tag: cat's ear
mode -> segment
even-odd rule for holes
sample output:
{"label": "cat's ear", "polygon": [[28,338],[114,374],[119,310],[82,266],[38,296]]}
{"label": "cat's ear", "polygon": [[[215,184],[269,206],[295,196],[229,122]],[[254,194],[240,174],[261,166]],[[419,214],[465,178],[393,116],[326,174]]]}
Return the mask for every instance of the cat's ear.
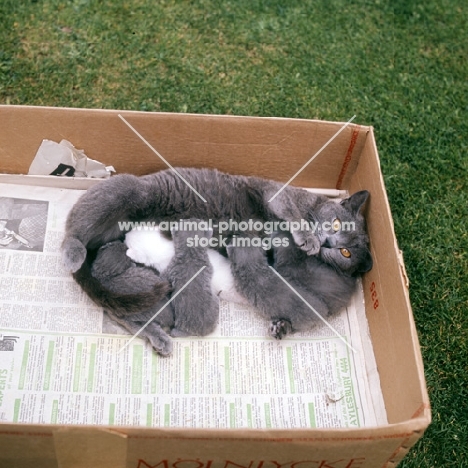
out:
{"label": "cat's ear", "polygon": [[341,205],[347,209],[354,214],[358,214],[364,206],[370,195],[370,194],[366,189],[361,191],[357,192],[341,202]]}
{"label": "cat's ear", "polygon": [[369,249],[365,248],[362,258],[360,258],[359,269],[358,267],[357,273],[364,273],[371,270],[373,266],[373,261],[371,253]]}

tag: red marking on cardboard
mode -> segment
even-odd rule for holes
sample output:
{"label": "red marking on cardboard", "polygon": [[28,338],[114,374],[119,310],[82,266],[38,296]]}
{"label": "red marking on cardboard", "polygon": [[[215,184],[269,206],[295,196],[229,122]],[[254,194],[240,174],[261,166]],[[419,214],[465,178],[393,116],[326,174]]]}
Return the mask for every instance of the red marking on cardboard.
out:
{"label": "red marking on cardboard", "polygon": [[374,310],[375,310],[379,307],[379,303],[377,289],[375,283],[376,282],[372,282],[370,287],[371,299],[373,306]]}
{"label": "red marking on cardboard", "polygon": [[[354,457],[350,459],[326,460],[310,460],[290,461],[286,463],[279,463],[273,460],[262,460],[258,461],[252,460],[248,465],[235,463],[231,460],[224,460],[223,468],[228,468],[233,466],[239,468],[262,468],[265,463],[272,465],[277,468],[296,468],[301,465],[305,465],[305,468],[357,468],[365,461],[365,457]],[[171,463],[168,459],[161,460],[154,465],[143,459],[138,459],[138,463],[136,468],[176,468],[180,464],[191,464],[189,468],[210,468],[214,460],[209,460],[205,463],[199,459],[193,460],[186,460],[178,458],[176,462]]]}
{"label": "red marking on cardboard", "polygon": [[409,438],[406,438],[402,443],[392,454],[387,460],[382,467],[383,468],[387,468],[392,461],[398,454],[402,449],[403,446],[408,442]]}
{"label": "red marking on cardboard", "polygon": [[348,149],[344,159],[342,167],[336,185],[336,189],[341,189],[341,186],[352,158],[352,154],[359,135],[360,126],[356,126],[356,127],[353,131]]}
{"label": "red marking on cardboard", "polygon": [[411,419],[416,418],[421,414],[423,413],[425,409],[430,409],[430,404],[426,403],[423,403],[416,411],[412,416]]}

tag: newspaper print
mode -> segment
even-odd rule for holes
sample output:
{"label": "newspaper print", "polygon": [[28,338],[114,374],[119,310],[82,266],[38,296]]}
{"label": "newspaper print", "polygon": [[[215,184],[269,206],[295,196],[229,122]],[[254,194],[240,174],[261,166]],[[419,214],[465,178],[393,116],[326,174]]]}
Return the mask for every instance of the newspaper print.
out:
{"label": "newspaper print", "polygon": [[[361,290],[357,292],[349,307],[331,319],[331,325],[357,352],[352,350],[328,328],[323,326],[277,341],[267,336],[267,324],[249,307],[221,301],[219,327],[209,336],[174,339],[174,353],[168,357],[158,356],[148,344],[138,338],[125,347],[131,337],[92,303],[61,265],[59,250],[67,214],[82,192],[77,190],[34,187],[0,184],[0,220],[20,219],[16,225],[5,223],[5,228],[21,236],[20,240],[8,232],[3,234],[14,238],[0,249],[0,421],[9,422],[211,428],[273,428],[356,427],[373,426],[386,423],[385,410],[377,375],[369,382],[366,369],[376,367],[371,346],[362,344],[368,338]],[[40,214],[47,218],[37,230],[19,229],[21,221]]]}

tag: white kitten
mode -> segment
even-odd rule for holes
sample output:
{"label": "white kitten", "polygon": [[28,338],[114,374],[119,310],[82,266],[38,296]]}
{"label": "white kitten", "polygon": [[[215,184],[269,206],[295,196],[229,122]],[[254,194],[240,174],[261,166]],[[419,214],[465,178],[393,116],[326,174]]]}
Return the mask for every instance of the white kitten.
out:
{"label": "white kitten", "polygon": [[[134,261],[155,268],[161,273],[167,268],[174,255],[174,243],[162,235],[159,229],[154,228],[150,230],[133,230],[127,233],[125,239],[125,243],[128,248],[126,254]],[[218,252],[212,249],[207,250],[209,260],[213,268],[213,274],[211,284],[212,293],[221,299],[242,304],[247,304],[247,300],[241,295],[236,290],[229,260]]]}
{"label": "white kitten", "polygon": [[174,248],[174,243],[162,235],[159,229],[155,228],[151,230],[133,230],[127,233],[125,239],[125,243],[128,248],[126,254],[134,261],[155,268],[161,273],[167,268],[175,253]]}

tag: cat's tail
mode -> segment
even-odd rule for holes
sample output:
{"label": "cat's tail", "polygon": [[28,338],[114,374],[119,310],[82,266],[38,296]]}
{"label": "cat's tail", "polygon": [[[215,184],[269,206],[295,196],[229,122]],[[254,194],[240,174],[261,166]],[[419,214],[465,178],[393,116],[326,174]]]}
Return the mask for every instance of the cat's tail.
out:
{"label": "cat's tail", "polygon": [[138,218],[145,209],[148,201],[158,203],[157,195],[152,201],[148,196],[148,185],[143,182],[141,178],[130,174],[120,174],[103,181],[87,190],[72,208],[67,217],[65,237],[61,248],[64,265],[70,272],[77,272],[85,260],[88,249],[98,248],[106,243],[119,238],[123,232],[119,223]]}
{"label": "cat's tail", "polygon": [[119,293],[110,290],[104,287],[101,282],[92,275],[91,268],[93,256],[88,252],[86,259],[82,265],[73,275],[75,280],[87,294],[97,305],[113,312],[114,314],[122,317],[131,314],[141,312],[148,309],[164,298],[172,289],[168,281],[155,277],[156,281],[149,290],[139,293]]}

